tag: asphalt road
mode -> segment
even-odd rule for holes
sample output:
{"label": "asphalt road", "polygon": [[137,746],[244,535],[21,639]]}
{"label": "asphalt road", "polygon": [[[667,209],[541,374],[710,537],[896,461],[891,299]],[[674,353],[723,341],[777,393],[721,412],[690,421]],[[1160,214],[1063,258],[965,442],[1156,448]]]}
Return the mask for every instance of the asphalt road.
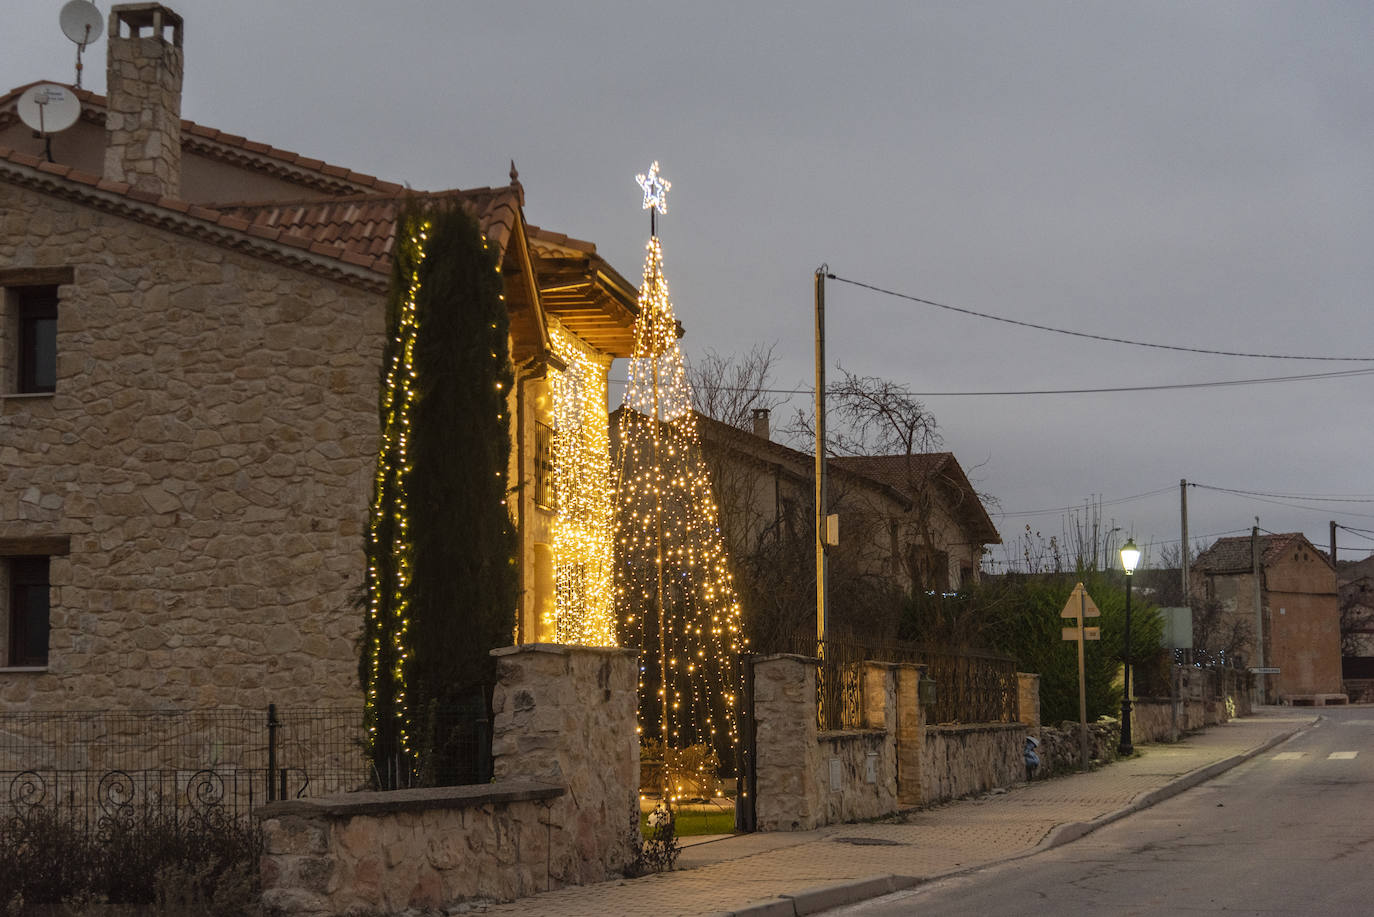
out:
{"label": "asphalt road", "polygon": [[1374,915],[1374,707],[1327,708],[1318,725],[1214,780],[1054,850],[827,913],[834,915],[949,917],[1151,915],[1219,914],[1307,917],[1314,915]]}

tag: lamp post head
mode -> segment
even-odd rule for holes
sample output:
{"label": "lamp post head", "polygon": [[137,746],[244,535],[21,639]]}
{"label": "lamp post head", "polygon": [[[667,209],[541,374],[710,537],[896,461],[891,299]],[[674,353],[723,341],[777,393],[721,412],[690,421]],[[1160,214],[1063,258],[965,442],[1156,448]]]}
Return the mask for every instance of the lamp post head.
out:
{"label": "lamp post head", "polygon": [[1133,574],[1139,562],[1141,553],[1132,539],[1128,538],[1127,542],[1120,548],[1120,554],[1123,568],[1128,577]]}

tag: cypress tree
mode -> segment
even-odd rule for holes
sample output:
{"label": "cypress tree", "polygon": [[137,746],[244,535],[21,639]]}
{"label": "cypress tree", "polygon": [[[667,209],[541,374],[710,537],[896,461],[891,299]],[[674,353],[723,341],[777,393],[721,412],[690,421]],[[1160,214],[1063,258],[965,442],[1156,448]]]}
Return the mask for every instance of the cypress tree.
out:
{"label": "cypress tree", "polygon": [[508,346],[508,322],[494,248],[486,243],[474,218],[458,205],[406,208],[398,223],[380,406],[383,433],[368,542],[369,598],[360,671],[368,697],[369,748],[382,783],[416,782],[439,785],[476,780],[483,775],[472,767],[472,722],[489,716],[489,689],[495,673],[488,651],[509,641],[517,595],[516,534],[506,505],[511,447],[507,398],[514,380]]}

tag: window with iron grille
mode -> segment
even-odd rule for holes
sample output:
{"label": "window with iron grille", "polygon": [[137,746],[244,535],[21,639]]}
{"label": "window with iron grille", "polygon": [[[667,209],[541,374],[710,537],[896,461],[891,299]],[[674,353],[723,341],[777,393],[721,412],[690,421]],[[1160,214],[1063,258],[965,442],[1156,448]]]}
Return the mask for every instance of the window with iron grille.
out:
{"label": "window with iron grille", "polygon": [[535,422],[535,482],[534,499],[537,504],[548,509],[557,509],[557,498],[554,476],[553,443],[554,431],[547,424]]}

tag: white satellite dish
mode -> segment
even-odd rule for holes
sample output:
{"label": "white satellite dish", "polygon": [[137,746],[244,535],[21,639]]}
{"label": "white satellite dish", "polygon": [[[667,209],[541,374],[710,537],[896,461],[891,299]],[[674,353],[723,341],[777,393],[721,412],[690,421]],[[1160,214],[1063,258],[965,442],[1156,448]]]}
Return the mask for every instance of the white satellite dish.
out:
{"label": "white satellite dish", "polygon": [[42,83],[29,88],[20,97],[16,105],[17,113],[26,125],[44,135],[62,131],[72,126],[80,116],[81,104],[74,90],[58,84]]}
{"label": "white satellite dish", "polygon": [[72,41],[81,47],[98,39],[103,32],[103,21],[99,10],[91,0],[70,0],[63,7],[60,13],[60,26],[65,35]]}
{"label": "white satellite dish", "polygon": [[102,32],[102,18],[98,9],[91,0],[70,0],[61,8],[59,20],[61,29],[67,37],[77,45],[76,70],[76,87],[81,88],[83,66],[82,59],[83,51],[88,44],[98,39]]}

